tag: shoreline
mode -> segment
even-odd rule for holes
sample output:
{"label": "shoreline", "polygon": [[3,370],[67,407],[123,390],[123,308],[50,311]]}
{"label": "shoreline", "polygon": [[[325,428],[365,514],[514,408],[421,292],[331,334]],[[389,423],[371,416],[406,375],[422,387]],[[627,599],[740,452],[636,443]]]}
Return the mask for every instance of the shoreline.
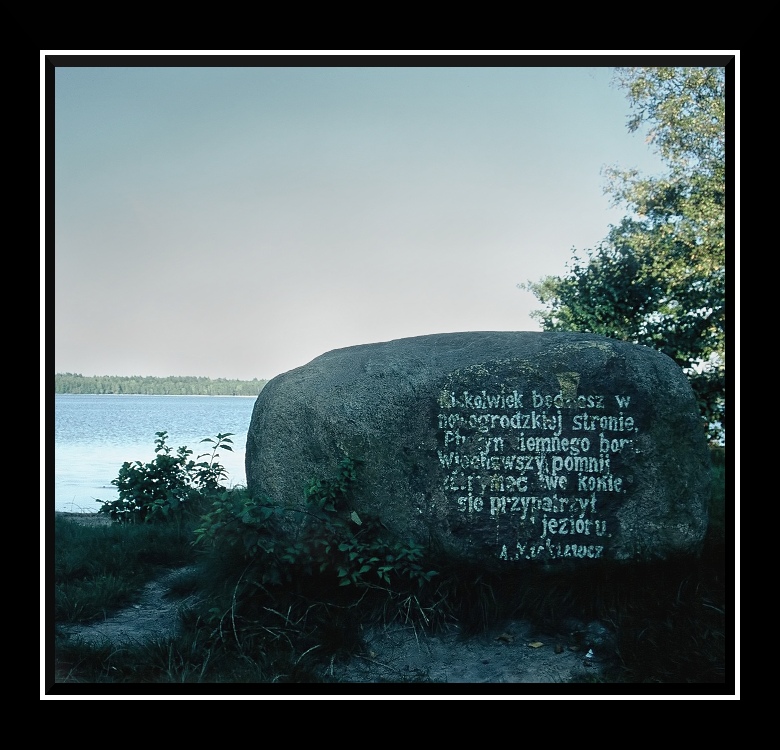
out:
{"label": "shoreline", "polygon": [[105,514],[101,514],[97,512],[75,512],[59,511],[55,510],[55,517],[59,517],[84,525],[96,526],[109,525],[113,523],[112,519]]}

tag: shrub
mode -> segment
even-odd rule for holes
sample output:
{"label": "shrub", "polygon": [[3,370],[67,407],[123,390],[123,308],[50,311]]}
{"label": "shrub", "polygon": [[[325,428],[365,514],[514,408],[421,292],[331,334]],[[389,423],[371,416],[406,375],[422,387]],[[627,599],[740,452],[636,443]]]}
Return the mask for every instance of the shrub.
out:
{"label": "shrub", "polygon": [[215,500],[211,511],[202,517],[203,523],[196,531],[196,543],[209,543],[218,548],[229,547],[239,551],[246,561],[259,563],[260,583],[275,585],[289,580],[295,574],[332,576],[342,586],[354,585],[391,584],[391,577],[398,576],[421,584],[438,574],[423,567],[424,549],[410,541],[400,542],[391,536],[378,517],[366,514],[361,517],[352,507],[351,496],[357,474],[358,460],[347,457],[340,462],[335,478],[311,480],[305,490],[308,520],[296,539],[285,533],[284,509],[269,499],[256,501],[244,492],[225,492]]}
{"label": "shrub", "polygon": [[218,450],[232,451],[231,433],[217,434],[216,439],[206,438],[200,442],[213,444],[212,451],[197,456],[195,461],[190,459],[193,451],[182,445],[174,455],[166,444],[167,432],[156,432],[155,451],[155,460],[145,464],[140,461],[125,462],[120,469],[118,477],[110,482],[118,488],[118,499],[111,501],[103,501],[99,512],[107,514],[115,521],[128,522],[152,522],[179,519],[186,511],[197,512],[197,501],[210,496],[221,489],[221,482],[227,478],[227,471],[218,461]]}

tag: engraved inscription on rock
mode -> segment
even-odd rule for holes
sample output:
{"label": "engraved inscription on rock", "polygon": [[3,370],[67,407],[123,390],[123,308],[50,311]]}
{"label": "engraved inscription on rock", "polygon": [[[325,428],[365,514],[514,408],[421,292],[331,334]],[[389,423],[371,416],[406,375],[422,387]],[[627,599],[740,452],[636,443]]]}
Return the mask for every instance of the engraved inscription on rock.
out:
{"label": "engraved inscription on rock", "polygon": [[700,554],[707,530],[711,463],[696,399],[684,371],[670,358],[650,348],[584,333],[489,331],[439,334],[368,344],[327,352],[306,365],[271,379],[257,399],[247,439],[246,464],[247,488],[253,496],[272,497],[290,511],[284,518],[291,533],[299,533],[311,520],[303,487],[314,477],[329,476],[345,454],[362,460],[358,489],[353,498],[355,513],[377,516],[394,536],[432,547],[456,561],[492,568],[541,563],[562,569],[604,562],[641,562]]}
{"label": "engraved inscription on rock", "polygon": [[468,367],[453,374],[439,394],[437,408],[437,455],[442,474],[442,489],[453,534],[480,537],[500,560],[552,560],[562,558],[598,559],[608,557],[609,541],[616,529],[618,511],[632,491],[635,479],[632,458],[642,419],[631,391],[609,392],[587,387],[577,372],[561,372],[546,376],[530,370],[523,376],[516,365],[496,363],[492,366]]}

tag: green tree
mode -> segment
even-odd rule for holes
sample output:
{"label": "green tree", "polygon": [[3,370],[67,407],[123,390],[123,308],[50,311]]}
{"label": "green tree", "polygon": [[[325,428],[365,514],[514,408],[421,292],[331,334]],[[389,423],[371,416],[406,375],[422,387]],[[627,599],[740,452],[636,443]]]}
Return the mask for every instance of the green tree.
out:
{"label": "green tree", "polygon": [[518,285],[532,292],[545,307],[532,313],[545,330],[568,330],[592,332],[653,347],[674,359],[689,376],[711,440],[725,436],[725,216],[726,198],[725,119],[725,68],[636,67],[615,69],[615,83],[626,91],[632,111],[627,126],[631,132],[647,127],[647,142],[658,151],[669,171],[661,177],[643,177],[635,170],[606,169],[606,194],[629,211],[598,246],[582,253],[576,250],[565,274]]}

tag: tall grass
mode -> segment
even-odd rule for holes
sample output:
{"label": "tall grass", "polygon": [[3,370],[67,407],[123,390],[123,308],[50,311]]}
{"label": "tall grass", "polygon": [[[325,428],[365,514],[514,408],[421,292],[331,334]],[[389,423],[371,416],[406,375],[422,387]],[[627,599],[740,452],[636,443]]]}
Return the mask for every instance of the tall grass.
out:
{"label": "tall grass", "polygon": [[194,562],[195,554],[191,544],[192,531],[190,527],[173,524],[113,524],[106,526],[85,526],[56,514],[53,527],[54,537],[54,612],[57,622],[87,622],[103,617],[131,602],[145,584],[154,578],[162,568],[179,566]]}

